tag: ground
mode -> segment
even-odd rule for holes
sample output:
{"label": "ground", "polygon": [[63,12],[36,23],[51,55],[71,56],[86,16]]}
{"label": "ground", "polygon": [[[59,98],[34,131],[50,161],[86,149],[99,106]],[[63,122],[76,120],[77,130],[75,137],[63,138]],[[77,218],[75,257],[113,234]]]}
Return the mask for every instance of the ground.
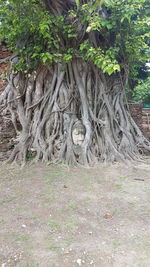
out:
{"label": "ground", "polygon": [[1,210],[0,215],[0,266],[5,267],[73,267],[77,266],[114,267],[150,267],[150,262],[150,167],[141,163],[136,166],[131,166],[119,164],[108,165],[102,164],[93,168],[74,167],[70,168],[62,164],[50,166],[45,166],[40,163],[35,165],[30,164],[22,169],[16,165],[0,165],[0,199]]}

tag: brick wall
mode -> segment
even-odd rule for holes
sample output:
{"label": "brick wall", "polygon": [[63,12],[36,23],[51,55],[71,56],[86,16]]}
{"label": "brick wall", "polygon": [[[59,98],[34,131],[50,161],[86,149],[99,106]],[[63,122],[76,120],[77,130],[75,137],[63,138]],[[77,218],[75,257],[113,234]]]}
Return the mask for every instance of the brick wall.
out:
{"label": "brick wall", "polygon": [[145,135],[149,140],[150,138],[150,108],[142,108],[142,129]]}
{"label": "brick wall", "polygon": [[132,117],[144,134],[149,140],[150,138],[150,108],[144,108],[143,109],[142,104],[134,103],[136,104],[130,104],[129,106]]}
{"label": "brick wall", "polygon": [[[7,82],[5,78],[7,72],[9,67],[9,64],[5,62],[1,63],[0,64],[0,93],[5,87]],[[8,50],[4,45],[0,45],[0,60],[5,58],[11,55],[11,54]]]}
{"label": "brick wall", "polygon": [[[5,114],[4,115],[1,111],[0,113],[0,161],[7,159],[9,155],[14,144],[15,131],[11,121],[9,112],[8,112]],[[7,63],[0,63],[0,94],[1,94],[7,84],[7,80],[5,78],[7,74],[7,72],[9,68],[9,64]],[[3,59],[7,57],[11,54],[4,45],[0,45],[0,59]]]}
{"label": "brick wall", "polygon": [[134,103],[136,104],[131,104],[129,105],[131,116],[132,114],[132,117],[137,124],[141,129],[142,125],[142,105],[140,104]]}

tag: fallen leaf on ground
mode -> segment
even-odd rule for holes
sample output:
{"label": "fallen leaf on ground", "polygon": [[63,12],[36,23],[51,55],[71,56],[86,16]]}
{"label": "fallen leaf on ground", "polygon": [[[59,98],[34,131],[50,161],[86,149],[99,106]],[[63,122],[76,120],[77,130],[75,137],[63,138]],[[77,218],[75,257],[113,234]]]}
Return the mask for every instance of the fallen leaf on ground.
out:
{"label": "fallen leaf on ground", "polygon": [[111,219],[113,216],[114,215],[110,213],[106,213],[104,216],[105,219]]}

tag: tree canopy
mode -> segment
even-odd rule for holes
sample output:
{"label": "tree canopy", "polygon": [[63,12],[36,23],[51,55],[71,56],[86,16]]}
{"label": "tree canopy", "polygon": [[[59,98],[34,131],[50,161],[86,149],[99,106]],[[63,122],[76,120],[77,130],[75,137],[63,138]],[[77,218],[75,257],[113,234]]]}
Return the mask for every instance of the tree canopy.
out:
{"label": "tree canopy", "polygon": [[132,72],[136,71],[136,64],[140,61],[147,61],[149,50],[148,44],[150,35],[149,31],[150,21],[148,14],[149,3],[145,0],[109,0],[99,1],[67,0],[63,1],[43,0],[12,0],[6,1],[0,0],[1,22],[0,38],[6,39],[12,51],[19,54],[20,58],[15,67],[18,70],[28,71],[33,69],[41,63],[48,64],[55,62],[67,62],[71,61],[73,57],[78,57],[91,62],[98,66],[105,73],[110,75],[114,72],[118,71],[122,68],[126,69],[130,66]]}

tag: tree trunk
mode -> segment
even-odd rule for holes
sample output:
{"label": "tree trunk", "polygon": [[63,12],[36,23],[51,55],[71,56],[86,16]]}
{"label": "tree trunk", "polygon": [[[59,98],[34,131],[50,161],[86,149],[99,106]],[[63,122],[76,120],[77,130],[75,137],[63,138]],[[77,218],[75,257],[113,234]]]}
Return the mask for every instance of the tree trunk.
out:
{"label": "tree trunk", "polygon": [[[139,152],[144,148],[150,150],[149,142],[145,138],[137,126],[132,119],[126,107],[124,87],[125,83],[125,79],[122,74],[115,74],[109,77],[103,74],[96,66],[85,63],[78,60],[75,60],[65,65],[59,63],[50,67],[41,66],[30,74],[26,75],[22,73],[11,73],[8,86],[0,97],[0,103],[3,109],[8,108],[12,115],[12,121],[19,137],[19,142],[15,147],[10,157],[10,161],[18,160],[23,163],[26,161],[28,153],[34,150],[37,160],[47,161],[51,162],[58,161],[65,161],[69,164],[76,162],[83,164],[92,164],[97,161],[119,161],[135,159],[139,156]],[[17,120],[21,126],[21,131],[18,127]]]}

